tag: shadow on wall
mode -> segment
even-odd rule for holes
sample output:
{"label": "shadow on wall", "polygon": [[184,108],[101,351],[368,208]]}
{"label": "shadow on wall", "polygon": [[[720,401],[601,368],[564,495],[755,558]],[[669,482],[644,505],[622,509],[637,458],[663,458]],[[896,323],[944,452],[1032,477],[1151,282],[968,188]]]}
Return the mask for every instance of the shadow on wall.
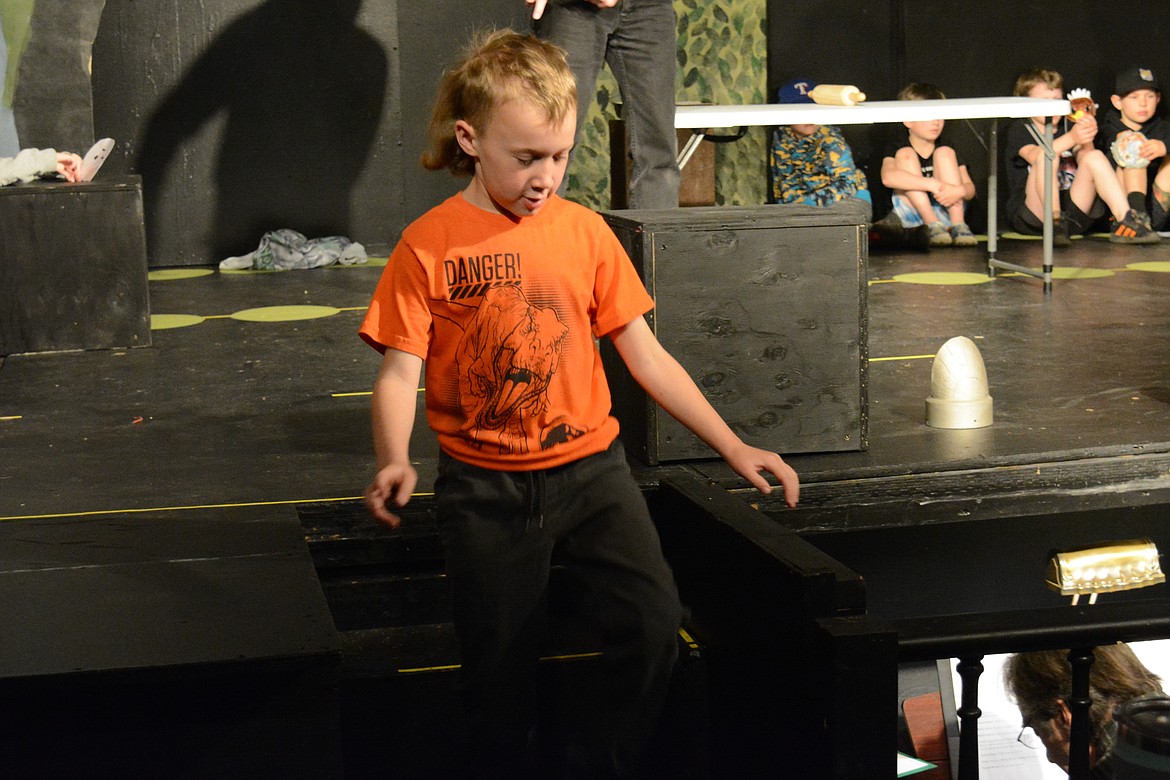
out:
{"label": "shadow on wall", "polygon": [[[135,168],[143,176],[148,240],[156,250],[160,226],[182,223],[184,214],[163,214],[161,209],[181,206],[181,198],[166,204],[164,181],[182,187],[182,169],[213,165],[213,212],[208,243],[218,259],[252,251],[266,231],[290,227],[310,237],[351,234],[351,192],[375,139],[388,81],[388,58],[380,43],[355,23],[363,0],[268,0],[230,23],[185,72],[148,121]],[[215,160],[191,160],[183,145],[214,118],[224,122]]]}

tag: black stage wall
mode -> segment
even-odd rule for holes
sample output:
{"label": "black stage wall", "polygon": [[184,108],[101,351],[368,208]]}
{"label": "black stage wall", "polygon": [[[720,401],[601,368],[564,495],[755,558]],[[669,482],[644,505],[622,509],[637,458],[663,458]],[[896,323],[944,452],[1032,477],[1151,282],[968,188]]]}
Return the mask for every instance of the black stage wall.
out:
{"label": "black stage wall", "polygon": [[441,73],[475,29],[524,23],[522,0],[401,3],[383,0],[216,0],[193,4],[174,0],[145,4],[129,0],[107,0],[93,53],[94,133],[120,142],[105,171],[143,175],[151,266],[206,264],[254,249],[264,231],[289,226],[311,237],[342,233],[365,244],[370,252],[387,252],[403,225],[459,186],[453,177],[426,174],[417,165],[435,85]]}
{"label": "black stage wall", "polygon": [[[405,224],[459,185],[454,179],[422,173],[417,164],[436,79],[474,28],[527,24],[522,0],[399,2],[391,0],[213,0],[200,3],[107,0],[93,51],[94,133],[120,142],[108,170],[143,175],[152,266],[202,264],[254,248],[263,229],[291,226],[309,234],[344,233],[376,252],[386,251]],[[888,99],[908,80],[934,81],[953,97],[1005,94],[1018,71],[1041,62],[1064,72],[1071,86],[1085,85],[1106,101],[1115,68],[1138,61],[1170,69],[1169,21],[1161,0],[1134,0],[1122,12],[1101,0],[994,0],[964,5],[921,0],[826,0],[800,3],[767,0],[770,91],[793,76],[860,84],[873,99]],[[975,133],[951,127],[952,139],[978,183],[985,178],[987,161]],[[852,128],[846,133],[863,162],[880,146],[874,129]]]}

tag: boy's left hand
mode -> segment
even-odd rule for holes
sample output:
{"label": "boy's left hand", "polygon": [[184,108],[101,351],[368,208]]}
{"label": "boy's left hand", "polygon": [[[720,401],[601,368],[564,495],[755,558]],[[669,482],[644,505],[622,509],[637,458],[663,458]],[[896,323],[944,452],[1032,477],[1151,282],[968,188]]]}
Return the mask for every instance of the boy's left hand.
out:
{"label": "boy's left hand", "polygon": [[761,472],[770,473],[780,481],[787,506],[795,508],[799,499],[799,476],[777,453],[742,444],[735,451],[724,454],[725,461],[741,476],[748,480],[757,490],[766,495],[771,493],[772,485],[762,476]]}
{"label": "boy's left hand", "polygon": [[1151,161],[1163,157],[1167,154],[1167,147],[1163,141],[1155,139],[1147,139],[1139,148],[1139,155],[1143,158]]}
{"label": "boy's left hand", "polygon": [[954,205],[961,202],[964,198],[965,192],[963,186],[959,184],[944,183],[940,182],[939,190],[935,197],[939,204],[945,208],[949,208]]}

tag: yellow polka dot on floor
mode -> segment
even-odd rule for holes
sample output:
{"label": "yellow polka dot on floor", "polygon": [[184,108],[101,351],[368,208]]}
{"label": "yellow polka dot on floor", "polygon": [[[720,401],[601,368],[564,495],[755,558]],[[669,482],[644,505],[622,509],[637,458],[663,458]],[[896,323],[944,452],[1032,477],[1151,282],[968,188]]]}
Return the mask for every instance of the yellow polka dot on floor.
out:
{"label": "yellow polka dot on floor", "polygon": [[1145,261],[1127,264],[1126,268],[1131,270],[1160,273],[1166,273],[1170,272],[1170,261]]}
{"label": "yellow polka dot on floor", "polygon": [[158,269],[147,272],[149,281],[169,281],[196,278],[213,274],[213,270],[202,268],[171,268],[167,269]]}
{"label": "yellow polka dot on floor", "polygon": [[935,285],[972,285],[986,283],[992,281],[992,277],[986,274],[963,272],[929,271],[900,274],[893,276],[894,281],[912,284]]}
{"label": "yellow polka dot on floor", "polygon": [[187,327],[200,324],[205,321],[204,317],[196,315],[174,314],[151,314],[151,330],[163,330]]}
{"label": "yellow polka dot on floor", "polygon": [[272,306],[241,310],[230,315],[231,319],[250,322],[282,322],[315,319],[331,316],[339,313],[339,309],[327,306],[305,305],[286,305],[284,306]]}

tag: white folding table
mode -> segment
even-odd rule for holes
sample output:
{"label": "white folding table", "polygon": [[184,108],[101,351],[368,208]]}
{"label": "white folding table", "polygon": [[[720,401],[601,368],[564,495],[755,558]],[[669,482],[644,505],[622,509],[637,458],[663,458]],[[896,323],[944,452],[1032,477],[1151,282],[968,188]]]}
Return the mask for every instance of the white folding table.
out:
{"label": "white folding table", "polygon": [[[680,151],[678,160],[680,167],[684,166],[709,130],[722,128],[803,124],[848,125],[934,120],[986,119],[1065,116],[1071,112],[1068,100],[1019,97],[988,97],[933,100],[874,101],[852,106],[822,105],[818,104],[680,105],[676,107],[675,128],[694,130],[694,134]],[[1036,136],[1045,153],[1045,208],[1043,236],[1043,267],[1041,271],[996,259],[997,241],[998,134],[996,124],[992,121],[989,135],[988,220],[988,273],[994,276],[996,269],[1006,269],[1043,279],[1045,293],[1051,292],[1052,270],[1052,208],[1053,122],[1046,122],[1043,137]]]}

